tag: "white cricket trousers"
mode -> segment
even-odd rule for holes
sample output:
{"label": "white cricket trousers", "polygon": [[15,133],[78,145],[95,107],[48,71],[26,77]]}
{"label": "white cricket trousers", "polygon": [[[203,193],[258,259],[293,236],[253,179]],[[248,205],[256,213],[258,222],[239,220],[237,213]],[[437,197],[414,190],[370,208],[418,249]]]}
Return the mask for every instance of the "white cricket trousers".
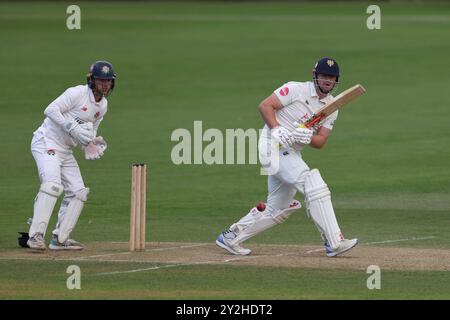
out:
{"label": "white cricket trousers", "polygon": [[[281,210],[289,207],[297,191],[300,191],[304,196],[304,190],[305,178],[310,169],[301,156],[300,152],[292,149],[281,147],[275,151],[271,146],[271,139],[261,137],[259,143],[259,160],[263,167],[266,167],[272,164],[272,169],[276,168],[275,173],[268,175],[268,190],[267,205],[274,210]],[[276,152],[275,156],[278,155],[278,159],[274,160],[271,152]]]}
{"label": "white cricket trousers", "polygon": [[85,188],[79,167],[76,160],[71,151],[67,152],[56,151],[47,149],[44,138],[39,138],[33,137],[31,145],[31,151],[36,163],[41,184],[45,182],[53,182],[64,185],[64,196],[58,215],[58,219],[56,228],[52,233],[57,236],[59,226],[63,219],[69,202],[74,198],[77,192]]}

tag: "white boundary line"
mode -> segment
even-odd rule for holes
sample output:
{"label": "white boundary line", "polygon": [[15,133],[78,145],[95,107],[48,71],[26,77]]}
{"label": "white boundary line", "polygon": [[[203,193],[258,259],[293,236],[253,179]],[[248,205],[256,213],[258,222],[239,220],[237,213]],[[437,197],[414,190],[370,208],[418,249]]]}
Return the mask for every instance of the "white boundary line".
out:
{"label": "white boundary line", "polygon": [[117,252],[115,253],[103,254],[97,255],[85,256],[74,258],[74,260],[84,260],[92,258],[102,257],[118,255],[128,255],[132,253],[133,252]]}
{"label": "white boundary line", "polygon": [[[203,246],[210,245],[206,243],[201,243],[200,244],[186,245],[169,247],[163,248],[159,248],[147,249],[144,251],[141,252],[162,251],[177,249],[189,248]],[[76,260],[84,260],[92,258],[119,255],[128,255],[134,253],[132,252],[127,251],[125,252],[120,252],[104,254],[96,255],[86,256],[75,258],[73,259]]]}
{"label": "white boundary line", "polygon": [[148,271],[162,269],[175,267],[186,266],[198,265],[205,264],[210,264],[216,262],[214,261],[202,261],[204,262],[199,261],[201,262],[188,263],[174,264],[170,264],[158,266],[153,266],[153,267],[137,269],[122,271],[107,272],[103,273],[97,273],[92,275],[98,276],[111,275],[128,273],[132,273],[144,271]]}
{"label": "white boundary line", "polygon": [[[242,260],[256,259],[260,258],[267,257],[267,255],[251,255],[247,256],[241,256],[224,260],[224,262],[230,262]],[[282,253],[273,255],[269,256],[271,257],[281,257],[285,256],[298,255],[299,252],[297,251],[295,252]]]}
{"label": "white boundary line", "polygon": [[[392,243],[408,241],[425,240],[437,238],[434,236],[428,236],[426,237],[412,237],[408,238],[391,240],[379,241],[374,242],[360,243],[360,245],[370,245],[381,244]],[[320,249],[317,249],[306,251],[307,254],[317,252],[323,251],[326,249],[322,248],[318,248]]]}
{"label": "white boundary line", "polygon": [[378,241],[374,242],[364,243],[361,245],[369,245],[380,244],[391,243],[407,241],[426,240],[437,238],[434,236],[428,236],[426,237],[413,237],[401,239],[392,240]]}

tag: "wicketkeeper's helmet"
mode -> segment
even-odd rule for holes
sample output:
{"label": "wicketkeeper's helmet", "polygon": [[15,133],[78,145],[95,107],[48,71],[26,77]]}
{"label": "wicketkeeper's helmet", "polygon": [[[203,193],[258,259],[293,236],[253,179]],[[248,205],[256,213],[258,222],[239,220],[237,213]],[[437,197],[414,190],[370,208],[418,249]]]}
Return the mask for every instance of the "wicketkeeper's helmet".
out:
{"label": "wicketkeeper's helmet", "polygon": [[95,63],[90,66],[89,72],[87,75],[87,82],[89,87],[93,90],[95,90],[94,78],[95,79],[107,79],[112,80],[111,87],[111,92],[114,88],[115,84],[116,75],[114,72],[112,64],[107,61],[96,61]]}

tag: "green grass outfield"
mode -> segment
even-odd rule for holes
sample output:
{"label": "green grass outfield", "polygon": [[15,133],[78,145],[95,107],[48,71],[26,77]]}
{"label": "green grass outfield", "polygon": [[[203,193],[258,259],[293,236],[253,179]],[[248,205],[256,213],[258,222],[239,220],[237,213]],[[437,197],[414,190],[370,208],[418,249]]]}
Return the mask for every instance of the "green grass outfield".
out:
{"label": "green grass outfield", "polygon": [[[83,273],[82,290],[74,292],[65,288],[67,261],[43,261],[6,259],[6,254],[17,248],[17,231],[27,231],[26,219],[32,215],[32,205],[39,184],[34,161],[29,150],[32,133],[42,122],[44,108],[67,87],[83,83],[89,64],[97,59],[108,59],[114,64],[118,77],[116,89],[109,99],[109,111],[98,132],[108,141],[108,149],[101,161],[87,162],[76,152],[85,182],[92,190],[73,237],[85,243],[127,241],[129,232],[130,166],[132,162],[147,162],[149,167],[147,242],[212,242],[219,232],[247,212],[249,208],[266,197],[266,177],[259,175],[259,165],[173,165],[170,156],[175,142],[170,141],[171,132],[178,127],[193,131],[193,120],[203,120],[203,129],[261,128],[263,124],[257,109],[259,102],[284,82],[309,80],[314,61],[323,56],[334,56],[340,64],[342,76],[339,90],[361,82],[368,93],[342,112],[326,147],[322,150],[304,150],[304,157],[310,166],[319,168],[331,190],[336,211],[343,230],[348,237],[357,237],[364,243],[403,240],[383,244],[388,246],[450,250],[450,138],[449,57],[450,4],[429,4],[381,3],[382,30],[368,30],[366,24],[368,3],[262,3],[161,4],[143,3],[81,3],[81,30],[66,30],[67,3],[0,3],[0,88],[1,132],[0,191],[0,297],[5,299],[54,298],[245,299],[450,299],[450,279],[448,271],[383,270],[382,290],[367,290],[365,270],[327,269],[309,269],[286,267],[196,265],[99,277],[92,274],[118,269],[113,262],[79,262]],[[251,240],[250,244],[283,244],[320,245],[320,237],[303,209],[286,223]],[[121,270],[136,269],[135,263],[120,263]]]}

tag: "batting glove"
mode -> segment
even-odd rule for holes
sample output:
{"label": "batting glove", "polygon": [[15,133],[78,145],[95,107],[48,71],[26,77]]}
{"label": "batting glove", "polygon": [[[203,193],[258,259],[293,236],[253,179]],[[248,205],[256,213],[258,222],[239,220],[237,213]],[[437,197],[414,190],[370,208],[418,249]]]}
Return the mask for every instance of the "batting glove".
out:
{"label": "batting glove", "polygon": [[313,134],[313,130],[306,128],[297,128],[292,132],[292,136],[294,137],[295,142],[300,143],[306,145],[310,144]]}
{"label": "batting glove", "polygon": [[295,142],[295,141],[291,133],[285,128],[281,126],[276,127],[271,129],[271,134],[274,139],[281,144],[286,147],[292,147],[292,146]]}

